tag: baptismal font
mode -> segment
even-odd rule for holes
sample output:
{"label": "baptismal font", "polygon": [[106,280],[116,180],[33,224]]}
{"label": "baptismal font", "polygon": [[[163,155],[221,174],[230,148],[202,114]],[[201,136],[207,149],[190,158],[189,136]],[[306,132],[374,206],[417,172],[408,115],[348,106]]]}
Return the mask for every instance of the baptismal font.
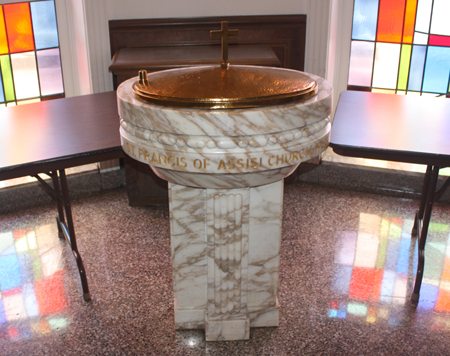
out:
{"label": "baptismal font", "polygon": [[237,34],[237,30],[229,30],[226,22],[220,31],[211,31],[213,36],[222,36],[222,64],[180,68],[150,73],[140,71],[138,80],[132,78],[122,83],[117,90],[122,146],[126,154],[139,161],[149,164],[157,175],[169,182],[169,197],[173,269],[175,326],[179,329],[205,329],[206,340],[242,340],[250,338],[250,327],[270,327],[278,325],[279,307],[277,298],[283,203],[283,179],[292,173],[300,163],[317,156],[328,146],[331,125],[332,89],[329,83],[317,76],[290,69],[250,66],[236,66],[228,64],[228,36]]}

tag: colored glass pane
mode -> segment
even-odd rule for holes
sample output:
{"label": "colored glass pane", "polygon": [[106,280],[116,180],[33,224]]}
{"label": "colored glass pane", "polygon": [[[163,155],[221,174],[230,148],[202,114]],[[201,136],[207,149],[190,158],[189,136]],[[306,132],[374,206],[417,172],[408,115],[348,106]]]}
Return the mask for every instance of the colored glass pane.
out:
{"label": "colored glass pane", "polygon": [[4,103],[5,99],[3,88],[3,85],[1,85],[3,81],[1,73],[1,70],[0,72],[0,103]]}
{"label": "colored glass pane", "polygon": [[0,6],[0,54],[4,54],[9,52],[8,47],[6,32],[4,21],[3,8],[4,7]]}
{"label": "colored glass pane", "polygon": [[434,0],[433,5],[433,9],[431,23],[430,33],[439,35],[450,36],[449,16],[450,12],[450,0]]}
{"label": "colored glass pane", "polygon": [[28,3],[18,3],[16,4],[12,4],[4,5],[4,13],[6,25],[9,44],[11,53],[33,50],[34,46],[29,5]]}
{"label": "colored glass pane", "polygon": [[378,4],[378,0],[355,0],[354,7],[353,25],[352,32],[352,39],[363,40],[375,40],[377,23]]}
{"label": "colored glass pane", "polygon": [[412,46],[410,45],[402,45],[401,51],[399,72],[397,88],[400,90],[406,90],[407,86],[408,77],[410,61]]}
{"label": "colored glass pane", "polygon": [[416,31],[414,35],[414,39],[413,43],[415,44],[422,45],[427,45],[428,43],[428,39],[429,35],[424,33],[417,32]]}
{"label": "colored glass pane", "polygon": [[372,87],[371,92],[375,93],[390,94],[396,94],[396,91],[393,89],[381,89],[373,88]]}
{"label": "colored glass pane", "polygon": [[35,45],[36,49],[41,49],[55,47],[59,45],[55,10],[54,1],[42,1],[38,2],[34,2],[30,3],[31,12],[33,21],[33,29],[35,41]]}
{"label": "colored glass pane", "polygon": [[39,84],[36,65],[35,52],[27,52],[25,53],[11,54],[11,62],[14,74],[14,85],[15,87],[17,100],[35,97],[39,97]]}
{"label": "colored glass pane", "polygon": [[400,44],[382,43],[377,43],[376,48],[373,77],[372,86],[374,87],[390,89],[396,89],[400,52]]}
{"label": "colored glass pane", "polygon": [[450,61],[450,47],[439,47],[429,46],[426,61],[424,77],[423,84],[423,91],[430,92],[440,93],[445,94],[449,85]]}
{"label": "colored glass pane", "polygon": [[427,33],[429,32],[430,23],[432,6],[433,0],[419,0],[418,2],[416,19],[415,30],[416,31]]}
{"label": "colored glass pane", "polygon": [[10,59],[9,55],[2,55],[4,56],[0,56],[0,65],[2,73],[4,90],[5,92],[5,97],[6,101],[11,101],[15,100],[15,96],[14,89],[12,74]]}
{"label": "colored glass pane", "polygon": [[377,41],[390,42],[400,43],[402,38],[403,21],[405,9],[405,0],[380,0],[379,11],[378,25],[377,32]]}
{"label": "colored glass pane", "polygon": [[403,43],[412,43],[414,31],[415,20],[416,16],[417,0],[407,0],[405,14],[404,26],[403,31]]}
{"label": "colored glass pane", "polygon": [[365,86],[370,87],[371,85],[372,72],[374,49],[374,43],[372,42],[352,41],[351,48],[351,54],[348,85]]}
{"label": "colored glass pane", "polygon": [[37,58],[40,82],[41,90],[41,95],[43,96],[56,94],[64,92],[59,49],[55,48],[36,52]]}
{"label": "colored glass pane", "polygon": [[426,51],[426,46],[418,46],[414,45],[412,50],[410,70],[408,84],[408,90],[417,91],[421,91],[422,85],[423,70],[424,66]]}
{"label": "colored glass pane", "polygon": [[17,105],[23,105],[33,103],[39,102],[41,101],[40,98],[35,98],[37,99],[32,99],[17,101]]}
{"label": "colored glass pane", "polygon": [[450,36],[444,36],[434,35],[430,35],[429,41],[429,45],[434,46],[450,46]]}

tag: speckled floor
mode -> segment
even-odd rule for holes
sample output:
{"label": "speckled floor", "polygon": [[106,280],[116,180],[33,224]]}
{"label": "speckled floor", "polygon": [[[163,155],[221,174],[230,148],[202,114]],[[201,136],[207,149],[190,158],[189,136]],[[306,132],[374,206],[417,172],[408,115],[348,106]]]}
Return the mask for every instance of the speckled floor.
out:
{"label": "speckled floor", "polygon": [[250,341],[228,342],[205,342],[203,331],[174,331],[168,208],[129,208],[125,190],[110,191],[97,196],[73,201],[73,210],[80,251],[84,259],[93,300],[86,304],[82,299],[78,275],[66,244],[58,239],[53,205],[0,215],[0,355],[450,355],[450,206],[436,204],[430,229],[424,282],[418,307],[414,308],[409,301],[415,270],[414,240],[409,235],[418,201],[331,189],[305,183],[295,183],[286,186],[279,293],[280,311],[280,324],[278,328],[252,329]]}

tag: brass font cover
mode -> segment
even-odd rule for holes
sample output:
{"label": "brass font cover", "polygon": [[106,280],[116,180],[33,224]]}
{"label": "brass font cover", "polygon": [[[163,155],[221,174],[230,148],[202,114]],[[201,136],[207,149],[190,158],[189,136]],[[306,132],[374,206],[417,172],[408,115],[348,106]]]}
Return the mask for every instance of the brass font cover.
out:
{"label": "brass font cover", "polygon": [[187,67],[155,72],[148,74],[145,70],[139,71],[139,80],[133,84],[134,97],[153,104],[176,107],[211,109],[249,108],[284,104],[303,100],[315,95],[317,91],[317,82],[304,73],[296,70],[258,66],[228,65],[228,36],[234,36],[238,35],[238,30],[228,30],[228,22],[222,22],[222,31],[211,31],[211,37],[222,37],[222,65]]}

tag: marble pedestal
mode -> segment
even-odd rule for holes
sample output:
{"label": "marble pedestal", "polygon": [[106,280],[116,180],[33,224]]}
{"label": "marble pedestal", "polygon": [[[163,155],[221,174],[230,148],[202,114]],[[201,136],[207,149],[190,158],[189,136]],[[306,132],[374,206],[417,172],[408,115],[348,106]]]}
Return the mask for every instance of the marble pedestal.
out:
{"label": "marble pedestal", "polygon": [[321,154],[328,145],[331,126],[332,88],[324,79],[311,75],[318,84],[318,94],[301,102],[275,106],[245,109],[215,110],[171,108],[141,102],[133,97],[131,87],[136,78],[123,82],[117,90],[119,114],[121,118],[121,133],[122,146],[126,154],[139,161],[149,164],[157,175],[169,182],[169,192],[175,307],[175,326],[180,329],[205,328],[206,340],[248,340],[250,327],[278,326],[279,309],[277,297],[283,197],[283,179],[293,172],[300,163]]}
{"label": "marble pedestal", "polygon": [[249,327],[278,326],[278,306],[277,297],[283,197],[283,180],[274,183],[258,187],[235,189],[206,189],[192,188],[169,183],[169,190],[175,307],[175,326],[180,329],[205,328],[207,340],[236,340],[249,339]]}

